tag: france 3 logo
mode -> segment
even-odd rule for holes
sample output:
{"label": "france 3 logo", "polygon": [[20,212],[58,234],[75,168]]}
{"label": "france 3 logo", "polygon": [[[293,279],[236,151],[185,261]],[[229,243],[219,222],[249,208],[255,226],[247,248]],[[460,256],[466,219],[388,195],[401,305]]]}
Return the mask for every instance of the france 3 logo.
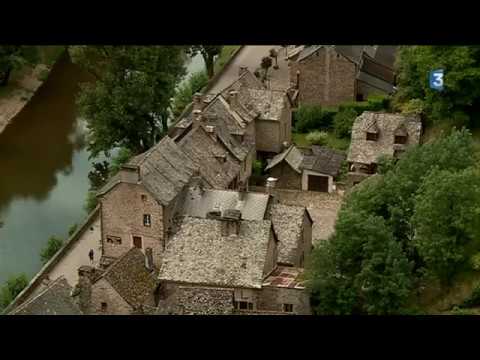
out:
{"label": "france 3 logo", "polygon": [[444,89],[444,70],[442,69],[438,69],[430,71],[429,78],[429,82],[430,88],[434,90],[441,91]]}

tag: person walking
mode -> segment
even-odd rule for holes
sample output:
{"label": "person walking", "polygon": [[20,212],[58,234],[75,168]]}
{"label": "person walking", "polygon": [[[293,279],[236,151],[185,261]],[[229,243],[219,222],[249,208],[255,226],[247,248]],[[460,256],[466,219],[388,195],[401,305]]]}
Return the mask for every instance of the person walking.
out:
{"label": "person walking", "polygon": [[94,258],[94,251],[92,248],[89,252],[88,256],[89,256],[91,264],[93,264]]}

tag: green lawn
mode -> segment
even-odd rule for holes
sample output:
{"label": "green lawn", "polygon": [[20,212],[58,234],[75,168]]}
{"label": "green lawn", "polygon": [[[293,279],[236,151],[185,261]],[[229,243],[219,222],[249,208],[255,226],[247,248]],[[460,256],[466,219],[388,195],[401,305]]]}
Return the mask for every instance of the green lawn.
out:
{"label": "green lawn", "polygon": [[225,64],[230,58],[235,50],[236,50],[241,47],[238,45],[224,45],[222,49],[221,53],[215,62],[214,67],[214,73],[216,74],[223,68]]}
{"label": "green lawn", "polygon": [[[326,146],[334,149],[346,152],[348,149],[350,143],[349,139],[340,139],[336,137],[331,133],[328,133],[327,143]],[[306,137],[307,133],[293,133],[292,135],[293,141],[297,146],[306,147],[312,145],[307,141]]]}

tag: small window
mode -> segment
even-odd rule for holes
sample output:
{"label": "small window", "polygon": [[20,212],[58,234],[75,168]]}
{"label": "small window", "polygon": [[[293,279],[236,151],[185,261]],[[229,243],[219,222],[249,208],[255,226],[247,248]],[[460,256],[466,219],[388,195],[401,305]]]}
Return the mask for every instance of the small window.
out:
{"label": "small window", "polygon": [[283,304],[283,311],[286,312],[293,312],[293,304]]}
{"label": "small window", "polygon": [[147,227],[150,227],[151,225],[151,215],[149,214],[144,214],[143,217],[143,225]]}
{"label": "small window", "polygon": [[238,310],[239,308],[239,302],[238,301],[234,301],[234,309]]}
{"label": "small window", "polygon": [[395,144],[406,144],[407,142],[407,137],[402,135],[398,135],[396,136],[395,137]]}
{"label": "small window", "polygon": [[248,302],[244,301],[240,301],[239,304],[239,309],[242,310],[247,310],[248,308]]}
{"label": "small window", "polygon": [[367,134],[366,139],[372,141],[376,141],[378,138],[378,134],[376,133],[367,132]]}
{"label": "small window", "polygon": [[106,238],[106,242],[108,243],[117,244],[121,244],[122,242],[121,238],[116,236],[107,235]]}
{"label": "small window", "polygon": [[147,199],[147,195],[143,194],[141,196],[141,200],[145,202]]}
{"label": "small window", "polygon": [[133,246],[138,248],[141,249],[142,249],[142,238],[138,236],[133,236]]}
{"label": "small window", "polygon": [[106,302],[102,302],[101,305],[101,310],[102,312],[106,312],[108,307],[107,303]]}
{"label": "small window", "polygon": [[253,310],[253,303],[250,303],[249,301],[248,306],[248,310]]}

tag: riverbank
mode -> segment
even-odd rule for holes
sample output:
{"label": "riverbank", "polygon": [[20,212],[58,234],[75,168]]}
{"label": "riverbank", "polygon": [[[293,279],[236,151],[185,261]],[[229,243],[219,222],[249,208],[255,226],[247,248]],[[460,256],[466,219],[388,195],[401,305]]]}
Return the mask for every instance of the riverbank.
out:
{"label": "riverbank", "polygon": [[64,47],[54,46],[39,47],[41,63],[35,66],[27,66],[13,73],[9,83],[7,86],[0,88],[0,135],[5,129],[27,104],[48,77],[51,70],[56,61],[64,50]]}

